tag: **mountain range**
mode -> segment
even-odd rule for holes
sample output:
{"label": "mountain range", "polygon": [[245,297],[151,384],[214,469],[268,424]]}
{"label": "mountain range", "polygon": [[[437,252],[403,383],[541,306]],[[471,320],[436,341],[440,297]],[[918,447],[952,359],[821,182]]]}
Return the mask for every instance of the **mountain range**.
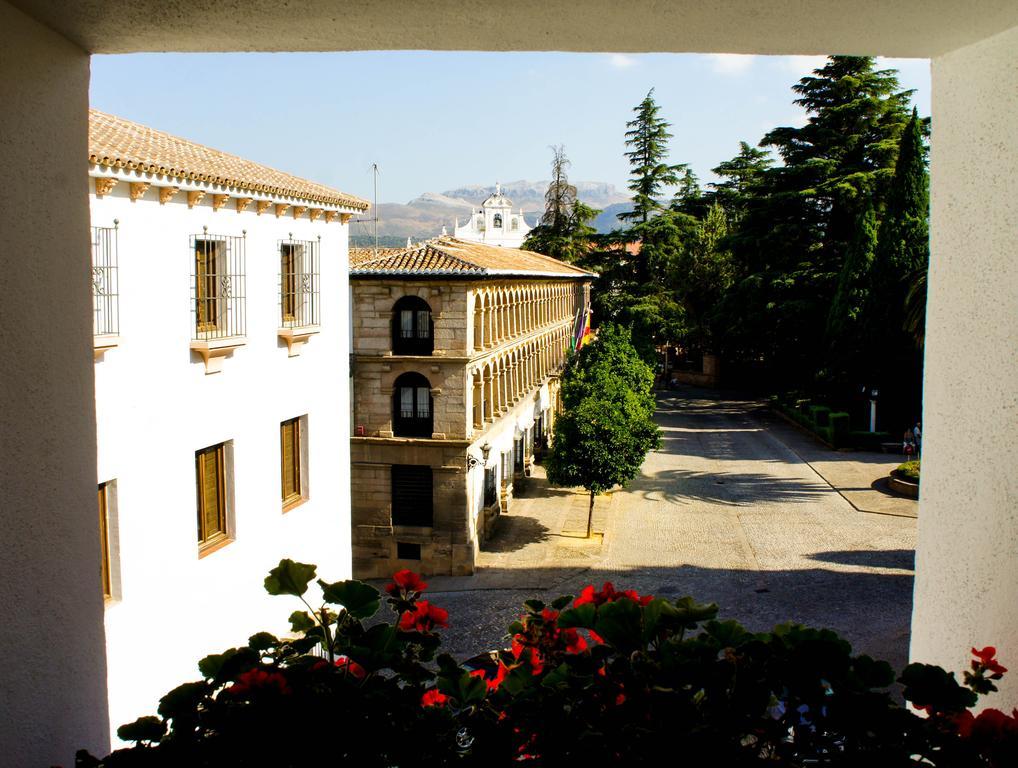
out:
{"label": "mountain range", "polygon": [[[388,245],[399,245],[408,238],[418,241],[440,235],[443,225],[451,235],[456,219],[462,223],[495,189],[494,185],[467,185],[442,192],[425,192],[406,203],[380,203],[377,210],[379,242]],[[600,231],[609,231],[617,225],[616,214],[629,208],[629,195],[607,182],[581,182],[576,183],[579,200],[602,211],[593,224]],[[536,225],[544,211],[545,204],[544,197],[549,181],[519,181],[501,184],[502,191],[512,202],[515,209],[522,209],[527,222],[531,227]],[[351,232],[351,239],[354,245],[366,245],[371,241],[373,229],[372,210],[367,215],[355,220]]]}

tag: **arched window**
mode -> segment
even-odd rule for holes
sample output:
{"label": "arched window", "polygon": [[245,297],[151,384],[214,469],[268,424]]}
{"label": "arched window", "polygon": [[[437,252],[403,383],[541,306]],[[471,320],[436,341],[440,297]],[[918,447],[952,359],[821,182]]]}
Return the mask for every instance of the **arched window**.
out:
{"label": "arched window", "polygon": [[423,375],[416,373],[405,373],[398,377],[394,383],[393,392],[393,432],[395,436],[410,437],[431,437],[433,430],[433,412],[430,382]]}
{"label": "arched window", "polygon": [[433,351],[433,320],[430,306],[422,299],[416,296],[404,296],[395,303],[393,310],[392,330],[393,334],[392,349],[394,355],[431,355]]}
{"label": "arched window", "polygon": [[493,219],[493,228],[502,228],[503,224],[502,219],[502,215],[499,213],[495,213]]}
{"label": "arched window", "polygon": [[518,217],[513,216],[511,220],[510,227],[511,231],[517,231],[519,227],[519,221]]}

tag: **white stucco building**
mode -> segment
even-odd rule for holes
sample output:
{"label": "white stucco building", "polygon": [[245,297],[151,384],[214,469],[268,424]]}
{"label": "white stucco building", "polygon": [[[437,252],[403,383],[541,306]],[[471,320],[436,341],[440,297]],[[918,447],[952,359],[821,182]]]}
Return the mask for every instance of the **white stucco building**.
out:
{"label": "white stucco building", "polygon": [[496,183],[495,192],[483,201],[481,207],[473,212],[467,222],[462,226],[456,220],[454,228],[454,238],[462,240],[519,249],[531,229],[524,219],[522,207],[517,214],[512,212],[512,202],[502,192],[500,184]]}
{"label": "white stucco building", "polygon": [[159,696],[194,675],[198,658],[238,644],[257,630],[284,631],[290,607],[264,593],[263,576],[283,557],[319,564],[319,572],[330,581],[350,575],[349,416],[345,387],[348,367],[347,218],[367,205],[345,194],[92,109],[89,144],[99,521],[103,568],[110,729],[155,710]]}

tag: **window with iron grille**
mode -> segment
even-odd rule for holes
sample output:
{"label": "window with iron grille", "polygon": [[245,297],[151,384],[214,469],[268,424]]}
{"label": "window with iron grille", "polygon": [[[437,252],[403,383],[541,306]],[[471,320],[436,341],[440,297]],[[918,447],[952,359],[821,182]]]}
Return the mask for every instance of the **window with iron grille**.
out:
{"label": "window with iron grille", "polygon": [[433,526],[433,476],[431,467],[418,465],[392,465],[391,476],[392,525],[407,526],[429,527]]}
{"label": "window with iron grille", "polygon": [[93,300],[93,332],[95,336],[119,335],[119,306],[117,250],[117,226],[112,227],[91,227],[91,238],[92,290]]}
{"label": "window with iron grille", "polygon": [[296,241],[291,239],[279,242],[280,262],[280,292],[281,328],[297,328],[310,327],[319,325],[320,286],[318,241]]}
{"label": "window with iron grille", "polygon": [[210,234],[206,229],[203,234],[190,237],[193,262],[192,289],[193,339],[205,340],[244,336],[246,332],[246,290],[245,251],[246,237],[226,236]]}

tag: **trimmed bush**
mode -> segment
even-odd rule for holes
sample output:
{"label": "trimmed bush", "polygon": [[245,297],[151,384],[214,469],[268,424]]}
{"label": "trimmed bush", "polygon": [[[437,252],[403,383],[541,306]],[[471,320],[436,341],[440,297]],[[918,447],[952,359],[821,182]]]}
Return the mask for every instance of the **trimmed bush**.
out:
{"label": "trimmed bush", "polygon": [[830,428],[831,436],[830,443],[836,447],[846,447],[849,443],[850,421],[849,413],[842,412],[833,412],[829,414],[828,420]]}
{"label": "trimmed bush", "polygon": [[814,405],[810,407],[810,413],[813,420],[818,427],[824,427],[828,426],[828,418],[831,411],[829,407],[822,405]]}

